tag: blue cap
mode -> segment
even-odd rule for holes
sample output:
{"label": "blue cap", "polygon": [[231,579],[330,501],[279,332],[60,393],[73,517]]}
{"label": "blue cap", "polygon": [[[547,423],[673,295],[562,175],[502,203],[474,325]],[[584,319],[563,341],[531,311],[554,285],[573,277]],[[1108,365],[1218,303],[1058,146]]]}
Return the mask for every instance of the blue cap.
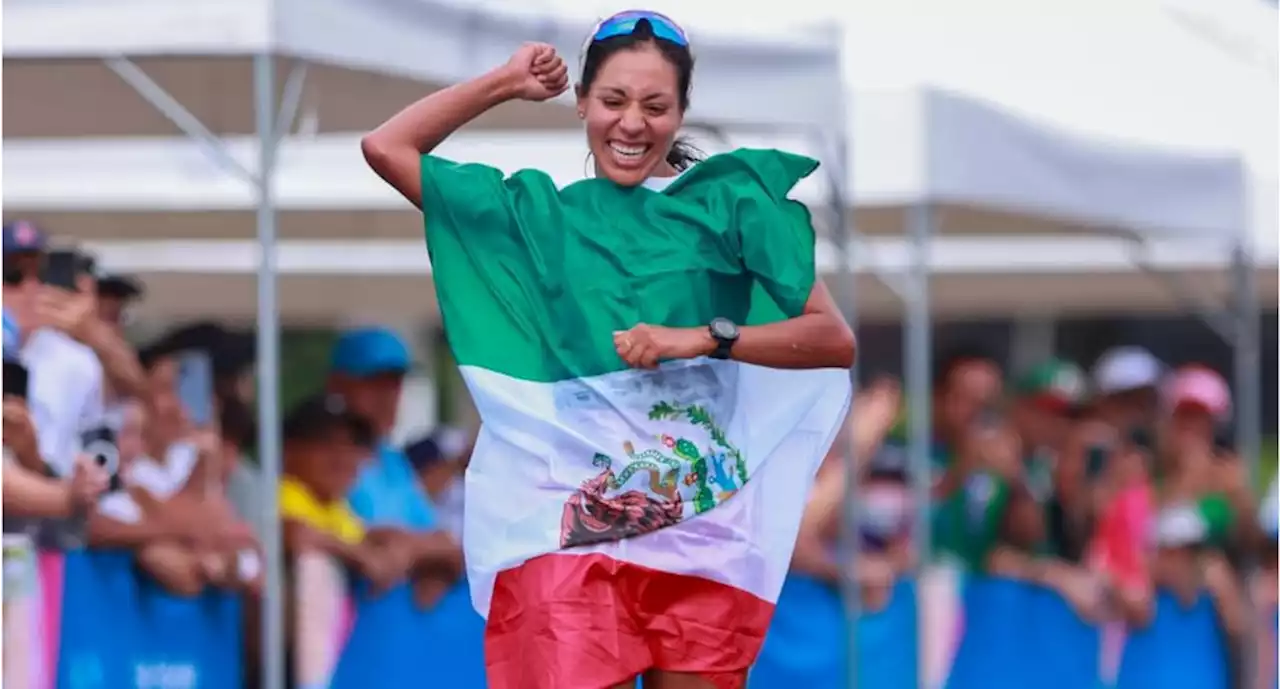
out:
{"label": "blue cap", "polygon": [[46,245],[46,238],[44,233],[31,222],[22,220],[18,220],[3,225],[3,255],[18,253],[43,252]]}
{"label": "blue cap", "polygon": [[389,329],[378,327],[370,327],[351,330],[340,335],[332,351],[331,368],[333,372],[356,377],[367,377],[385,373],[406,373],[410,368],[410,356],[407,347],[401,338]]}

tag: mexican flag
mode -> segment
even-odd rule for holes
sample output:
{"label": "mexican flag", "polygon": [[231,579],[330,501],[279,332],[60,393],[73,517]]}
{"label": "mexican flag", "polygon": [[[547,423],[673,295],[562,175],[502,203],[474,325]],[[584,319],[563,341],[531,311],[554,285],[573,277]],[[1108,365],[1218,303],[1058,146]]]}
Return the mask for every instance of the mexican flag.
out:
{"label": "mexican flag", "polygon": [[[757,653],[785,576],[811,481],[847,412],[851,389],[847,370],[780,370],[709,358],[665,362],[656,370],[630,370],[616,354],[612,333],[641,324],[704,328],[716,316],[751,326],[800,315],[815,281],[814,236],[807,210],[786,196],[818,163],[776,151],[742,150],[698,163],[661,191],[590,178],[558,190],[547,174],[526,169],[507,178],[496,168],[422,157],[423,211],[436,288],[447,336],[483,422],[466,477],[464,547],[473,602],[489,622],[486,646],[492,680],[495,662],[519,673],[523,656],[542,651],[530,647],[529,625],[541,625],[549,645],[597,647],[597,658],[685,654],[677,663],[690,668],[736,662],[724,654],[739,654],[745,668]],[[654,650],[652,633],[665,624],[664,651]]]}

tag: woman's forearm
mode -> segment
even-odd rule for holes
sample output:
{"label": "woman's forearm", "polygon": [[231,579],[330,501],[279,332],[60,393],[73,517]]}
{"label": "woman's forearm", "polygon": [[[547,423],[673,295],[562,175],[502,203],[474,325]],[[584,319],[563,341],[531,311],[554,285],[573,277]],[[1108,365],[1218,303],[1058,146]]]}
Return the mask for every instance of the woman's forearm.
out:
{"label": "woman's forearm", "polygon": [[511,99],[513,91],[512,79],[504,68],[499,68],[475,79],[440,90],[408,106],[362,139],[362,151],[367,162],[374,171],[416,206],[421,207],[420,156],[434,149],[456,130],[495,106]]}
{"label": "woman's forearm", "polygon": [[4,513],[11,517],[65,517],[71,514],[71,492],[67,483],[36,474],[17,464],[8,464],[4,467],[3,490]]}
{"label": "woman's forearm", "polygon": [[740,329],[739,338],[732,350],[732,359],[746,363],[781,369],[850,368],[855,360],[855,342],[852,330],[838,315],[826,313],[809,313],[785,321],[757,326],[747,326]]}

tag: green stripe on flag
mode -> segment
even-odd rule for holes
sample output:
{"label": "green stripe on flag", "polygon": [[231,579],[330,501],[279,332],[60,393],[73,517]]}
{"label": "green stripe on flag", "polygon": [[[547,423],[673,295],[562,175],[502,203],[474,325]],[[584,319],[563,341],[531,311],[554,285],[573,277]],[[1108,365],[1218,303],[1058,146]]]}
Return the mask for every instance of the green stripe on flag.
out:
{"label": "green stripe on flag", "polygon": [[818,166],[813,159],[771,150],[742,150],[714,156],[692,168],[662,192],[618,186],[604,179],[583,180],[558,191],[547,174],[527,169],[504,179],[500,170],[479,164],[459,164],[431,156],[422,156],[423,207],[427,242],[446,332],[459,365],[480,367],[523,380],[550,382],[602,374],[627,368],[614,351],[612,333],[641,323],[700,328],[717,316],[748,325],[772,322],[800,314],[814,284],[814,234],[807,208],[785,196]]}

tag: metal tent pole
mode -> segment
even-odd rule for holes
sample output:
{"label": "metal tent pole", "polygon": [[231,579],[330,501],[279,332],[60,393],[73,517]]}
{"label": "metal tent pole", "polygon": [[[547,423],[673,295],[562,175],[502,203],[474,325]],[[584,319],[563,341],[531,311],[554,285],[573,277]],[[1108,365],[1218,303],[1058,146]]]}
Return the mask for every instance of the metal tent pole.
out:
{"label": "metal tent pole", "polygon": [[[860,483],[859,460],[851,435],[837,434],[837,442],[841,442],[840,454],[845,470],[845,489],[841,504],[838,555],[841,574],[839,581],[841,597],[845,612],[846,636],[846,684],[851,689],[859,687],[858,628],[862,612],[860,588],[856,576],[856,569],[859,561],[857,497]],[[832,209],[832,236],[837,250],[835,254],[839,263],[836,270],[836,300],[856,333],[857,317],[855,279],[852,263],[852,252],[856,242],[856,226],[850,207],[850,149],[848,136],[842,130],[830,139],[829,156],[833,163],[828,166],[828,178],[831,185],[830,198]],[[858,368],[856,364],[850,373],[855,397],[850,404],[849,417],[853,417],[858,383]],[[846,420],[844,430],[849,431],[850,425]]]}
{"label": "metal tent pole", "polygon": [[1259,351],[1259,311],[1256,270],[1249,249],[1241,242],[1233,250],[1235,333],[1234,375],[1237,401],[1235,438],[1240,456],[1249,463],[1250,478],[1256,482],[1259,476],[1260,462],[1260,413],[1261,391]]}
{"label": "metal tent pole", "polygon": [[[1257,296],[1256,271],[1248,246],[1242,239],[1233,249],[1232,263],[1233,283],[1234,358],[1235,416],[1236,423],[1235,434],[1238,456],[1247,463],[1250,486],[1256,486],[1260,473],[1260,430],[1261,376],[1259,354],[1259,306]],[[1246,595],[1246,609],[1248,616],[1242,654],[1244,687],[1257,687],[1258,661],[1257,643],[1263,625],[1258,604],[1250,595]],[[1258,573],[1256,563],[1251,561],[1244,572],[1247,586]]]}
{"label": "metal tent pole", "polygon": [[265,514],[263,540],[266,562],[266,576],[261,623],[262,629],[261,688],[266,689],[284,689],[283,558],[278,505],[278,487],[281,471],[281,452],[279,394],[279,322],[277,289],[276,218],[274,203],[274,175],[276,150],[274,96],[274,62],[270,54],[254,55],[253,68],[256,131],[259,147],[259,162],[256,180],[257,202],[256,218],[259,248],[257,325],[259,434],[258,443],[261,468],[267,487],[261,508]]}
{"label": "metal tent pole", "polygon": [[[919,597],[922,578],[930,558],[932,538],[930,516],[932,483],[930,450],[932,433],[931,404],[931,367],[930,280],[929,241],[932,233],[933,215],[932,209],[927,201],[912,206],[908,212],[908,232],[912,255],[910,263],[909,296],[905,304],[905,369],[909,435],[908,448],[917,518],[915,531],[916,584]],[[918,604],[917,645],[917,668],[919,686],[924,689],[928,686],[922,660],[928,657],[925,646],[924,605]]]}

